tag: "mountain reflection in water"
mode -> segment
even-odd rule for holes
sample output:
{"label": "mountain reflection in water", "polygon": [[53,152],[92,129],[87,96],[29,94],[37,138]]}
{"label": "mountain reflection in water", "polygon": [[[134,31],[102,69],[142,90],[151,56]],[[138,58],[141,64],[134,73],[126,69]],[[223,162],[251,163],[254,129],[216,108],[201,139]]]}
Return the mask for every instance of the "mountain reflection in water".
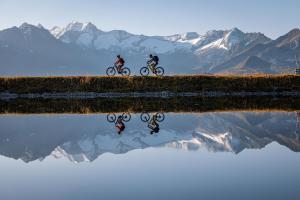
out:
{"label": "mountain reflection in water", "polygon": [[[8,115],[0,116],[0,125],[1,129],[0,140],[0,154],[9,157],[16,159],[20,159],[26,162],[37,160],[42,160],[47,156],[51,155],[57,158],[66,157],[73,162],[92,161],[104,153],[122,154],[135,149],[143,149],[149,147],[169,147],[190,150],[197,150],[203,148],[211,152],[231,152],[237,154],[246,149],[261,149],[270,143],[275,142],[285,146],[291,150],[296,152],[300,151],[300,142],[299,115],[295,112],[215,112],[211,113],[145,113],[133,114],[127,113],[87,115]],[[110,116],[116,117],[129,115],[123,119],[125,127],[124,131],[120,134],[118,134],[115,123],[115,119],[111,120]],[[150,134],[152,130],[149,126],[154,117],[159,127],[159,130]],[[157,121],[157,115],[161,116]]]}

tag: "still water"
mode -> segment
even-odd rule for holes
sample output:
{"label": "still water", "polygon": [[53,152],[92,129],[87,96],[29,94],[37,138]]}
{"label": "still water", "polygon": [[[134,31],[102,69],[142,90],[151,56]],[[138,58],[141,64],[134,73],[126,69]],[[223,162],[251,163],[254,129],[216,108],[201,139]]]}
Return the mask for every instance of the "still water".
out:
{"label": "still water", "polygon": [[[0,199],[76,199],[236,199],[300,199],[300,114],[296,112],[240,112],[174,113],[142,113],[88,114],[84,115],[74,114],[0,115]],[[119,117],[119,123],[115,124]]]}

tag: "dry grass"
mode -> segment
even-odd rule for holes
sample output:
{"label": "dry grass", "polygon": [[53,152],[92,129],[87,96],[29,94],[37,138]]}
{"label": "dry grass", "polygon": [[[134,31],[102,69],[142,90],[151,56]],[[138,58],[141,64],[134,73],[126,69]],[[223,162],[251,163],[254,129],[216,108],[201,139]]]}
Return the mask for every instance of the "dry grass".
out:
{"label": "dry grass", "polygon": [[85,114],[98,113],[110,113],[129,112],[133,113],[146,112],[198,112],[243,111],[300,111],[300,98],[292,98],[284,97],[280,98],[266,97],[249,97],[245,98],[237,97],[223,97],[219,98],[215,97],[206,98],[200,97],[191,97],[187,98],[183,97],[178,97],[176,98],[109,98],[87,99],[18,99],[7,101],[0,101],[0,114],[9,114],[13,113],[24,114],[61,113],[66,113],[70,114],[75,113]]}
{"label": "dry grass", "polygon": [[7,91],[17,93],[33,93],[56,92],[153,92],[160,91],[183,92],[223,91],[224,92],[248,92],[263,91],[267,92],[272,91],[300,91],[300,76],[291,74],[279,75],[251,74],[253,75],[182,75],[158,77],[151,76],[147,77],[134,76],[132,77],[118,77],[96,76],[85,76],[49,77],[0,77],[0,92]]}

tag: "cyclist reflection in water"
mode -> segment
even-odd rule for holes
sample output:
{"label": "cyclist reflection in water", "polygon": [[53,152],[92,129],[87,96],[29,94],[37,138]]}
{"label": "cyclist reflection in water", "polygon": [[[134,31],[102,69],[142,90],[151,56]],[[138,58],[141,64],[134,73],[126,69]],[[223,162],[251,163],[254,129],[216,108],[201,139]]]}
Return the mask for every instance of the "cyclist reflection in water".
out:
{"label": "cyclist reflection in water", "polygon": [[153,116],[148,125],[149,128],[151,129],[150,134],[157,133],[158,133],[160,129],[159,128],[159,124],[157,123],[156,116]]}
{"label": "cyclist reflection in water", "polygon": [[117,117],[116,116],[114,113],[111,113],[107,115],[107,121],[111,123],[114,123],[117,130],[118,134],[121,134],[125,129],[125,122],[129,122],[131,118],[131,117],[130,113],[124,113],[122,114]]}
{"label": "cyclist reflection in water", "polygon": [[120,134],[124,131],[125,127],[125,124],[124,124],[122,116],[119,116],[116,121],[115,125],[117,129],[118,134]]}

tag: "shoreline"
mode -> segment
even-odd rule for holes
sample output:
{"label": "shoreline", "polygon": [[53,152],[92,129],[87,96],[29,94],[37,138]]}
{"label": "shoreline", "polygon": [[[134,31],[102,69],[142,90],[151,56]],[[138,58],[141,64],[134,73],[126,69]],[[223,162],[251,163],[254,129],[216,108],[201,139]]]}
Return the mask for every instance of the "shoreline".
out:
{"label": "shoreline", "polygon": [[261,96],[241,97],[237,96],[217,97],[191,97],[182,97],[172,97],[168,98],[154,97],[144,97],[100,98],[85,98],[81,99],[75,98],[53,98],[49,99],[39,98],[21,98],[2,100],[0,98],[0,115],[12,113],[17,114],[60,113],[77,113],[81,114],[98,113],[129,112],[201,112],[230,111],[258,111],[269,110],[292,111],[300,111],[300,97],[295,97]]}
{"label": "shoreline", "polygon": [[47,99],[84,99],[105,98],[126,98],[130,97],[134,98],[149,97],[163,98],[184,97],[231,97],[229,96],[236,97],[262,97],[266,96],[289,97],[300,97],[300,91],[294,91],[272,92],[221,92],[217,91],[199,92],[181,92],[177,93],[166,91],[160,92],[130,92],[126,93],[116,92],[98,93],[90,92],[82,92],[60,93],[26,93],[22,94],[12,93],[6,92],[0,93],[0,100],[6,100],[22,98],[27,99],[36,99],[40,98]]}

